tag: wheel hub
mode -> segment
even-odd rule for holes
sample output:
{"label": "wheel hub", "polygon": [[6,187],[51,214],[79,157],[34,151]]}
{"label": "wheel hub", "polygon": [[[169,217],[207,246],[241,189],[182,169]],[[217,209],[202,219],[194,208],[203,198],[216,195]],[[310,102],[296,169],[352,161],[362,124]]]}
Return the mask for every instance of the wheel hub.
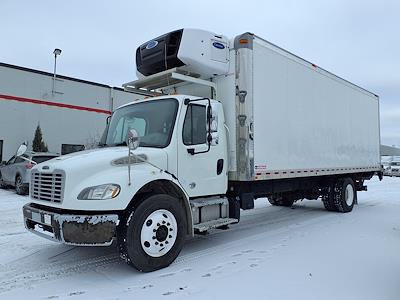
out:
{"label": "wheel hub", "polygon": [[176,220],[173,214],[169,211],[164,209],[160,209],[155,211],[148,216],[144,222],[142,226],[141,233],[141,244],[143,249],[149,256],[156,257],[160,257],[168,253],[173,246],[176,240],[177,236],[177,229],[178,229]]}
{"label": "wheel hub", "polygon": [[345,193],[345,201],[348,206],[351,206],[353,204],[354,198],[354,192],[353,188],[351,184],[349,184],[346,186]]}
{"label": "wheel hub", "polygon": [[159,227],[156,232],[156,239],[160,242],[162,242],[166,240],[168,236],[168,228],[165,226],[163,225]]}

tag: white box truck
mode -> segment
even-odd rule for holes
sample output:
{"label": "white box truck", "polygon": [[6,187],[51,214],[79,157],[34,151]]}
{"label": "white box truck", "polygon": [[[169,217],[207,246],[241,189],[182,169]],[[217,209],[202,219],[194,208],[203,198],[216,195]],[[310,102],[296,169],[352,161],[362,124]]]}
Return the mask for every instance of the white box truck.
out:
{"label": "white box truck", "polygon": [[115,110],[110,119],[101,142],[102,148],[63,156],[33,167],[30,188],[30,203],[23,207],[25,228],[41,236],[70,245],[110,245],[115,239],[122,257],[132,266],[142,271],[153,271],[167,266],[175,260],[188,236],[239,222],[241,210],[254,208],[254,199],[267,197],[272,205],[290,206],[296,201],[307,199],[321,199],[327,210],[345,213],[351,211],[357,200],[357,191],[367,190],[364,182],[374,175],[382,176],[380,156],[379,103],[378,96],[333,74],[250,33],[245,33],[232,39],[203,30],[183,29],[168,33],[143,44],[136,51],[137,72],[139,79],[124,85],[126,90],[145,92],[152,96],[145,99],[134,101]]}

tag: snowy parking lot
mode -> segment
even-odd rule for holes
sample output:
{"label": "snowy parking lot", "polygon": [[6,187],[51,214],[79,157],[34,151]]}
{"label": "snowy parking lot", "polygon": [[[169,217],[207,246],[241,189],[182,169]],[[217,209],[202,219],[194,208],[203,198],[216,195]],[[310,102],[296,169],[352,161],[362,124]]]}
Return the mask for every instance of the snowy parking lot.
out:
{"label": "snowy parking lot", "polygon": [[296,203],[293,208],[273,207],[264,199],[256,200],[256,209],[244,212],[240,223],[225,231],[215,230],[204,236],[197,236],[189,240],[177,260],[168,268],[151,273],[140,273],[127,265],[119,257],[115,246],[107,247],[72,247],[51,242],[27,232],[23,225],[21,207],[28,201],[28,197],[18,196],[11,190],[0,190],[0,299],[95,299],[215,299],[220,296],[224,299],[312,299],[400,299],[400,178],[386,178],[380,183],[376,177],[368,183],[368,192],[359,193],[359,205],[349,214],[327,212],[320,201],[305,201]]}

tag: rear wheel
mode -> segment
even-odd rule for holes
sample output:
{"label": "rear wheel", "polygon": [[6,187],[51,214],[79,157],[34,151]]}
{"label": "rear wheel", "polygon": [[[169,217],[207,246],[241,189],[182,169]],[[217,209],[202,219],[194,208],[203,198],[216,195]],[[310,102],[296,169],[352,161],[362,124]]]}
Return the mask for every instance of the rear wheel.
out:
{"label": "rear wheel", "polygon": [[128,219],[124,232],[119,239],[119,246],[121,257],[125,259],[128,264],[143,272],[151,272],[166,267],[172,263],[179,254],[183,246],[186,234],[186,226],[187,222],[183,207],[179,200],[168,195],[161,194],[152,196],[144,200],[131,214]]}
{"label": "rear wheel", "polygon": [[357,193],[355,188],[354,181],[350,178],[344,178],[338,180],[335,185],[334,196],[334,204],[338,212],[342,212],[344,213],[352,211],[357,198]]}
{"label": "rear wheel", "polygon": [[23,183],[22,178],[19,174],[16,178],[15,183],[15,190],[18,195],[25,195],[27,194],[27,190]]}
{"label": "rear wheel", "polygon": [[329,211],[336,211],[336,207],[334,201],[334,185],[332,185],[327,188],[325,192],[322,196],[322,201],[324,205],[325,209],[326,209]]}
{"label": "rear wheel", "polygon": [[322,201],[326,209],[330,211],[342,212],[344,213],[352,211],[353,207],[357,200],[357,194],[354,183],[353,179],[349,178],[339,178],[335,183],[330,186],[322,197]]}

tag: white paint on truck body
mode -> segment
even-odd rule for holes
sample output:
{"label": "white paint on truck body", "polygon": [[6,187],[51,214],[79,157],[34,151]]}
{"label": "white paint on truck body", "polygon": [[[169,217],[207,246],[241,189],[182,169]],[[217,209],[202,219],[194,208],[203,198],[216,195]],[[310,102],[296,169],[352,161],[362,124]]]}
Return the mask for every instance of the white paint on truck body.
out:
{"label": "white paint on truck body", "polygon": [[270,172],[280,171],[326,169],[341,168],[380,168],[379,101],[378,97],[335,76],[270,44],[255,36],[253,46],[253,74],[247,75],[253,77],[254,152],[255,166],[263,167]]}

